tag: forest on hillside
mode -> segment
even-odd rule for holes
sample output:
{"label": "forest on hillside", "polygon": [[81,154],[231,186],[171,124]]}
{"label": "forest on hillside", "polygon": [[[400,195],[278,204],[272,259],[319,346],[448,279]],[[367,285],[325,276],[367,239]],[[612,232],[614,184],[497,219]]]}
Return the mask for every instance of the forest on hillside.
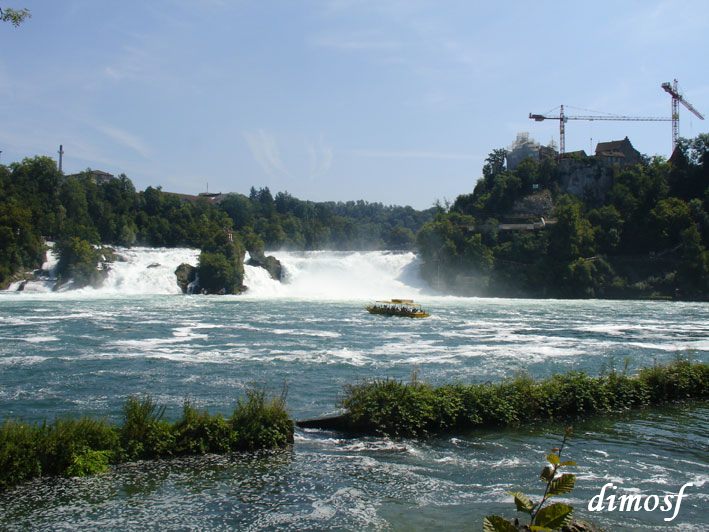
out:
{"label": "forest on hillside", "polygon": [[[23,273],[41,267],[46,251],[45,241],[54,241],[60,255],[59,276],[65,279],[80,276],[83,285],[96,281],[95,266],[104,252],[97,248],[101,245],[191,247],[214,254],[201,258],[224,267],[224,256],[237,262],[245,250],[282,249],[306,250],[317,249],[412,249],[415,244],[415,235],[423,224],[432,219],[434,210],[418,211],[410,207],[387,206],[364,201],[338,202],[315,202],[300,200],[283,191],[273,196],[268,188],[252,189],[249,195],[228,194],[215,203],[208,197],[187,197],[152,187],[137,192],[128,176],[97,180],[90,171],[68,176],[60,173],[53,158],[33,157],[8,165],[0,165],[0,280],[1,288]],[[234,238],[233,247],[227,238],[231,232]]]}
{"label": "forest on hillside", "polygon": [[[644,157],[642,163],[631,166],[612,166],[609,185],[603,194],[571,195],[564,190],[561,162],[551,158],[540,160],[527,159],[511,171],[505,168],[505,150],[494,150],[486,160],[482,176],[472,193],[459,196],[446,212],[441,212],[418,233],[417,240],[425,278],[438,289],[466,295],[517,297],[572,297],[709,299],[709,134],[703,134],[691,140],[682,139],[670,160]],[[504,222],[524,215],[524,205],[540,198],[547,198],[551,206],[547,222],[526,230]]]}

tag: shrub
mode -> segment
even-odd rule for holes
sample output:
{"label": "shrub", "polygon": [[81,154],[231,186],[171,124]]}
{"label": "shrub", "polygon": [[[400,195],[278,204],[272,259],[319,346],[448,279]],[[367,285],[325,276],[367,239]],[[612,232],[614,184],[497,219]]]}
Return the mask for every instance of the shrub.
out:
{"label": "shrub", "polygon": [[502,426],[540,420],[562,420],[587,417],[599,414],[612,413],[664,402],[709,396],[709,365],[679,359],[671,364],[641,370],[638,376],[630,376],[613,371],[604,376],[592,377],[582,372],[575,371],[538,381],[523,375],[498,383],[444,385],[438,388],[416,381],[409,383],[393,380],[379,380],[347,387],[341,404],[346,410],[343,427],[359,432],[402,437],[417,437],[454,430],[464,430],[480,426]]}
{"label": "shrub", "polygon": [[72,462],[66,470],[65,475],[71,477],[80,477],[103,473],[108,470],[110,461],[112,456],[112,451],[102,451],[98,450],[84,449],[83,452],[74,455]]}
{"label": "shrub", "polygon": [[236,445],[237,450],[251,450],[267,448],[281,447],[293,442],[294,425],[285,408],[285,400],[284,396],[268,399],[264,391],[253,389],[246,391],[246,400],[239,400],[232,416],[229,421],[232,429],[236,432],[238,439]]}
{"label": "shrub", "polygon": [[45,475],[84,476],[105,472],[110,464],[129,460],[166,458],[179,455],[188,455],[281,447],[293,442],[293,423],[286,410],[284,396],[272,399],[267,398],[265,392],[252,390],[247,392],[246,400],[239,400],[233,415],[230,419],[196,410],[189,402],[185,402],[181,419],[173,423],[163,420],[165,408],[158,406],[151,397],[128,397],[123,408],[123,424],[119,427],[105,421],[87,418],[75,419],[57,419],[52,424],[30,425],[8,419],[0,425],[0,491],[35,477]]}
{"label": "shrub", "polygon": [[219,414],[212,416],[206,412],[198,412],[187,400],[183,407],[183,417],[174,426],[174,450],[176,455],[215,453],[225,453],[237,449],[237,434],[230,426],[228,422]]}
{"label": "shrub", "polygon": [[23,424],[13,420],[7,420],[0,425],[0,491],[17,484],[40,475],[41,471],[41,465],[37,451],[37,428],[29,425]]}
{"label": "shrub", "polygon": [[122,446],[126,459],[131,460],[157,458],[171,455],[174,444],[174,437],[171,432],[169,423],[162,420],[166,407],[159,407],[152,398],[146,396],[141,399],[132,396],[127,399],[123,409],[124,421],[120,431],[120,437]]}
{"label": "shrub", "polygon": [[43,424],[38,428],[37,441],[37,450],[41,466],[41,475],[67,475],[67,471],[78,462],[84,461],[88,451],[101,451],[106,453],[106,459],[115,459],[120,451],[118,434],[114,426],[103,420],[95,420],[88,418],[79,419],[57,419],[51,425]]}

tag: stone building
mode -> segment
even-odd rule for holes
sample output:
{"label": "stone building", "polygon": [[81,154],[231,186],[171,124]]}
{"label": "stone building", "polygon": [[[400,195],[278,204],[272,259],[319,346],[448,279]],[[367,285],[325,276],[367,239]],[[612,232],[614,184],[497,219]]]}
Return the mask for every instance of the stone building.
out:
{"label": "stone building", "polygon": [[596,149],[596,156],[603,164],[610,165],[631,166],[639,163],[643,160],[641,154],[635,149],[627,136],[622,140],[598,143]]}
{"label": "stone building", "polygon": [[553,146],[542,146],[529,136],[529,132],[520,132],[512,145],[508,148],[506,157],[507,169],[512,170],[518,166],[522,161],[528,158],[538,161],[546,157],[555,157],[557,153]]}

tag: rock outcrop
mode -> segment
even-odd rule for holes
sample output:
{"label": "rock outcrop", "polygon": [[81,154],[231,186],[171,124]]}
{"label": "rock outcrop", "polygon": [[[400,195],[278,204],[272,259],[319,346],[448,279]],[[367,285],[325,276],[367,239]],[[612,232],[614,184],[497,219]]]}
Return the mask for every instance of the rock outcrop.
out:
{"label": "rock outcrop", "polygon": [[273,256],[265,256],[263,249],[250,249],[249,252],[250,257],[246,264],[252,266],[261,267],[267,270],[272,279],[279,281],[282,281],[283,269],[280,261]]}
{"label": "rock outcrop", "polygon": [[190,284],[194,289],[197,284],[193,284],[197,278],[197,269],[196,267],[186,263],[181,263],[175,271],[177,285],[181,288],[183,294],[191,293]]}

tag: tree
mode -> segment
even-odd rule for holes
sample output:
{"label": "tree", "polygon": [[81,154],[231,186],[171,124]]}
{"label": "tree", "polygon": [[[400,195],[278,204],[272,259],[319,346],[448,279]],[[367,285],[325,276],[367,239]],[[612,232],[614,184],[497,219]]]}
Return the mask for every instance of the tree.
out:
{"label": "tree", "polygon": [[507,152],[505,149],[494,149],[488,156],[485,161],[486,164],[483,167],[483,177],[487,180],[499,174],[504,169]]}
{"label": "tree", "polygon": [[0,8],[0,21],[8,22],[17,27],[27,19],[31,18],[31,14],[29,10],[24,8],[22,9],[4,8]]}
{"label": "tree", "polygon": [[102,282],[103,278],[97,267],[99,260],[99,252],[91,246],[89,242],[77,237],[69,237],[71,238],[59,242],[56,247],[59,254],[59,262],[57,266],[57,271],[61,284],[73,279],[74,285],[78,288],[90,285],[97,286]]}
{"label": "tree", "polygon": [[656,236],[659,243],[664,246],[671,246],[679,241],[681,232],[689,226],[692,222],[690,211],[688,204],[677,198],[670,198],[659,201],[657,204],[650,212],[651,220],[656,232]]}

